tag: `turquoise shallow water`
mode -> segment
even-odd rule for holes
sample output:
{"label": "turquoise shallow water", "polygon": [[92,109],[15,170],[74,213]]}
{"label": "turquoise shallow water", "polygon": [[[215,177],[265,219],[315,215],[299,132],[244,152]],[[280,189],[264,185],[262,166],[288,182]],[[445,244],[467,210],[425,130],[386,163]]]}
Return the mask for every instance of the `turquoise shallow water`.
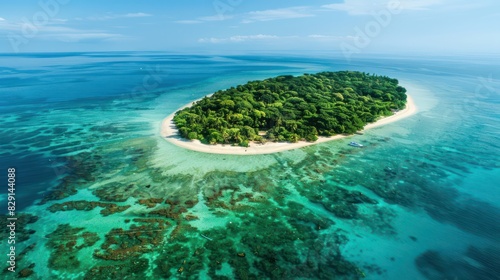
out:
{"label": "turquoise shallow water", "polygon": [[[1,168],[15,167],[17,171],[17,273],[4,272],[2,277],[13,279],[23,276],[33,279],[391,279],[497,279],[500,260],[500,196],[499,181],[500,129],[499,62],[492,59],[448,59],[368,58],[348,63],[334,58],[259,56],[184,56],[155,53],[76,53],[72,54],[38,54],[0,57]],[[181,106],[217,90],[254,80],[284,74],[312,73],[325,70],[358,70],[398,78],[415,100],[420,112],[412,117],[344,139],[271,155],[245,156],[204,154],[179,148],[159,138],[160,121]],[[7,233],[4,229],[0,243],[2,252],[8,252]],[[366,147],[359,150],[346,145],[351,140],[362,142]],[[3,214],[6,209],[6,188],[0,191]],[[0,179],[7,182],[5,171]]]}

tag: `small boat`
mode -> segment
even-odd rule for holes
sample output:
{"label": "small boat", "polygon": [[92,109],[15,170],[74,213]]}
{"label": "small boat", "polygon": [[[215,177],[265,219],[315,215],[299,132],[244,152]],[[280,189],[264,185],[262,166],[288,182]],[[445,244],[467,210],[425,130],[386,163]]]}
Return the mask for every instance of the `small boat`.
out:
{"label": "small boat", "polygon": [[213,241],[213,239],[203,234],[201,234],[202,237],[210,241]]}
{"label": "small boat", "polygon": [[350,142],[349,145],[355,147],[363,147],[363,145],[359,143],[355,142]]}

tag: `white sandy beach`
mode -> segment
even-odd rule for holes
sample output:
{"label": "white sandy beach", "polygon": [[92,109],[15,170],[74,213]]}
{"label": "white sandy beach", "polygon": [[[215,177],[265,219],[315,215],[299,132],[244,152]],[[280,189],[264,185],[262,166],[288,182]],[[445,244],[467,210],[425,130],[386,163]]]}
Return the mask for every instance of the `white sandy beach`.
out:
{"label": "white sandy beach", "polygon": [[[295,149],[307,146],[334,140],[350,136],[351,135],[338,135],[330,137],[319,137],[318,141],[312,142],[300,141],[296,143],[281,142],[277,143],[273,142],[262,144],[252,142],[249,147],[243,147],[219,144],[215,145],[202,144],[199,140],[188,140],[180,137],[173,121],[174,112],[163,120],[161,124],[160,133],[161,136],[168,141],[178,146],[195,151],[207,153],[222,154],[247,155],[266,154]],[[417,112],[417,108],[412,98],[408,94],[406,108],[397,112],[391,116],[383,118],[374,123],[370,123],[364,127],[363,131],[388,124],[410,116]],[[194,102],[179,109],[191,106]]]}

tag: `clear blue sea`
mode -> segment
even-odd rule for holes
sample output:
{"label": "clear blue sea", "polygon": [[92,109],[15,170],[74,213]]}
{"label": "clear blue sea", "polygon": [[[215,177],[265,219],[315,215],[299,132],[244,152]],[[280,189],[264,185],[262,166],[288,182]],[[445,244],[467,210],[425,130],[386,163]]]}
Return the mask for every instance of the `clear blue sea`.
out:
{"label": "clear blue sea", "polygon": [[[402,57],[374,56],[348,61],[336,56],[270,55],[225,56],[127,52],[110,53],[0,54],[0,183],[0,212],[7,214],[7,168],[16,168],[16,272],[2,271],[1,279],[150,279],[500,279],[500,59],[496,57]],[[161,139],[159,129],[162,119],[184,105],[220,89],[279,75],[354,70],[397,78],[415,101],[419,111],[411,117],[343,139],[274,154],[249,156],[207,154],[183,149]],[[7,216],[1,216],[0,252],[5,269],[9,250]],[[348,147],[350,140],[365,144],[363,149]]]}

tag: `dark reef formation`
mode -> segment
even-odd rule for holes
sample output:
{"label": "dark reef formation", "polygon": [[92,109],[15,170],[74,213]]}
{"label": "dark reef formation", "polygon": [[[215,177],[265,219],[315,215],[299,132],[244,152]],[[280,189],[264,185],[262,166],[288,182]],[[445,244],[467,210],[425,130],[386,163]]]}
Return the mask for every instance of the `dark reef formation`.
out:
{"label": "dark reef formation", "polygon": [[77,272],[80,268],[81,261],[77,256],[80,249],[93,246],[99,239],[98,235],[96,233],[84,231],[84,228],[76,228],[72,227],[68,224],[60,224],[55,231],[46,236],[49,240],[47,243],[47,247],[51,249],[51,252],[49,260],[49,265],[50,269]]}
{"label": "dark reef formation", "polygon": [[420,255],[415,262],[419,270],[426,278],[431,280],[438,279],[473,279],[492,280],[497,279],[500,274],[500,268],[498,265],[500,262],[500,248],[479,248],[470,246],[463,255],[459,259],[455,256],[448,256],[433,250],[429,250]]}
{"label": "dark reef formation", "polygon": [[133,223],[128,231],[120,228],[111,230],[110,232],[106,234],[106,238],[104,242],[101,246],[101,250],[96,250],[93,255],[95,258],[107,260],[124,260],[136,258],[145,253],[150,252],[153,250],[163,242],[164,234],[165,229],[170,226],[169,222],[162,219],[151,219],[137,218],[133,221],[141,225],[137,226]]}
{"label": "dark reef formation", "polygon": [[103,216],[107,216],[113,214],[122,212],[130,208],[130,205],[119,206],[113,203],[107,203],[91,201],[70,201],[59,204],[57,203],[52,205],[47,209],[52,212],[77,210],[80,211],[88,211],[92,210],[97,207],[104,208],[100,212]]}
{"label": "dark reef formation", "polygon": [[[373,149],[382,143],[390,144],[391,139],[373,137],[364,149],[339,148],[322,145],[302,149],[306,156],[299,160],[277,155],[267,156],[271,164],[249,171],[217,171],[168,173],[170,166],[159,168],[152,163],[156,151],[156,141],[146,138],[138,138],[117,143],[90,153],[76,154],[65,159],[71,166],[48,197],[43,200],[44,206],[55,215],[72,215],[60,211],[89,211],[99,209],[103,221],[115,223],[106,227],[108,232],[98,232],[100,225],[74,226],[62,221],[53,232],[46,235],[50,269],[60,274],[72,275],[85,270],[85,279],[144,279],[148,277],[192,279],[207,277],[214,279],[360,279],[367,275],[384,274],[384,270],[372,263],[354,263],[343,249],[354,236],[344,225],[362,228],[373,234],[404,239],[411,243],[420,242],[420,235],[399,236],[393,225],[396,214],[391,205],[427,213],[437,220],[454,224],[467,231],[495,240],[498,226],[481,217],[488,210],[489,217],[496,216],[497,208],[479,203],[462,203],[460,195],[449,186],[446,169],[431,160],[438,151],[421,151],[429,154],[426,160],[409,156],[407,150]],[[494,260],[495,251],[472,247],[466,254],[473,262],[464,264],[438,252],[426,252],[415,263],[427,278],[439,277],[489,275],[497,272],[488,260]],[[29,239],[34,232],[28,224],[38,223],[36,217],[27,215],[19,220],[18,231],[21,247],[18,277],[36,278],[36,267],[24,257],[41,247]],[[94,196],[90,201],[77,197],[80,189],[90,189]],[[451,273],[447,267],[456,267],[464,267]],[[473,226],[482,225],[480,232]]]}

